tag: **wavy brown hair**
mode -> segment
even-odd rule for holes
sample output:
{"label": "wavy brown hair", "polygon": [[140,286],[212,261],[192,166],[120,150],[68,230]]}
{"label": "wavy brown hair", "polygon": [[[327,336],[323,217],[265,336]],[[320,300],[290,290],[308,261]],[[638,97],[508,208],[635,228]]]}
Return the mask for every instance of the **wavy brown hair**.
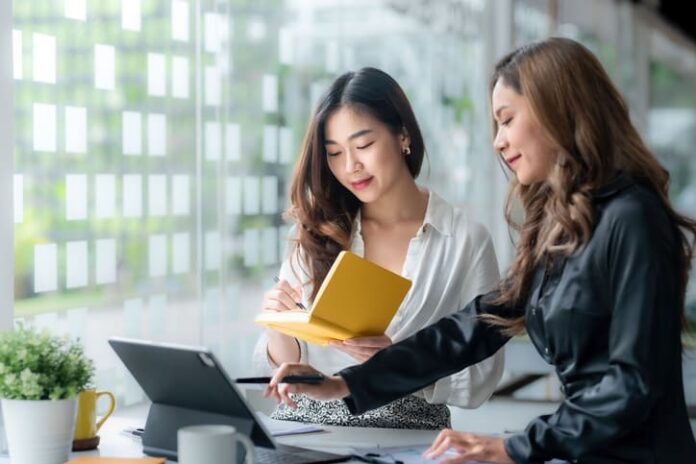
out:
{"label": "wavy brown hair", "polygon": [[292,249],[292,254],[297,254],[299,264],[310,278],[313,288],[311,296],[313,301],[323,280],[340,251],[348,249],[354,221],[357,213],[362,204],[351,192],[338,182],[329,169],[325,144],[325,125],[329,117],[340,108],[348,107],[370,115],[385,124],[395,136],[406,132],[410,138],[410,155],[403,157],[413,178],[419,175],[425,152],[424,143],[419,126],[407,97],[396,81],[383,71],[369,67],[341,75],[334,81],[320,100],[310,120],[290,186],[290,206],[286,213],[287,218],[297,223],[297,233]]}
{"label": "wavy brown hair", "polygon": [[[490,96],[498,82],[527,98],[533,114],[546,136],[556,147],[558,155],[549,177],[542,183],[522,186],[513,175],[506,202],[505,215],[509,225],[518,235],[515,257],[496,294],[495,302],[509,307],[521,305],[526,301],[534,271],[543,260],[561,255],[568,256],[588,242],[592,233],[595,220],[591,194],[622,172],[628,173],[657,194],[670,218],[678,227],[682,251],[680,264],[682,327],[686,324],[684,300],[696,233],[696,221],[675,212],[668,198],[669,175],[648,149],[630,120],[627,106],[597,58],[583,45],[566,38],[551,38],[524,46],[503,57],[496,65],[490,81]],[[504,334],[513,335],[524,330],[524,317],[509,319],[487,315],[483,319],[502,328]],[[518,199],[524,212],[522,221],[515,221],[512,216],[513,199]],[[492,116],[493,134],[498,132],[498,122]]]}

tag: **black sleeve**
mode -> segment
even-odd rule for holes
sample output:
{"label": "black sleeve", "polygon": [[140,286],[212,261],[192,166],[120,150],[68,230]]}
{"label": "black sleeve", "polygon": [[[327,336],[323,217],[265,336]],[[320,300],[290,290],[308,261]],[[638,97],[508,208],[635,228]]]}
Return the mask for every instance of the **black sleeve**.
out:
{"label": "black sleeve", "polygon": [[538,462],[554,457],[575,459],[599,449],[606,448],[649,416],[657,398],[662,394],[660,380],[672,356],[664,356],[679,338],[678,308],[679,282],[674,231],[665,217],[658,212],[649,216],[641,206],[629,205],[620,210],[603,237],[604,276],[603,303],[611,306],[608,348],[608,368],[593,384],[564,399],[555,414],[538,417],[529,424],[524,432],[507,438],[504,444],[508,453],[516,462]]}
{"label": "black sleeve", "polygon": [[[338,373],[345,379],[351,394],[344,400],[352,414],[359,414],[386,404],[423,388],[440,379],[481,361],[496,353],[507,341],[509,337],[502,335],[498,329],[478,319],[477,315],[487,313],[511,317],[512,313],[486,302],[492,300],[493,293],[476,298],[463,309],[421,330],[410,337],[379,352],[363,364],[344,369]],[[522,311],[513,315],[522,316]]]}

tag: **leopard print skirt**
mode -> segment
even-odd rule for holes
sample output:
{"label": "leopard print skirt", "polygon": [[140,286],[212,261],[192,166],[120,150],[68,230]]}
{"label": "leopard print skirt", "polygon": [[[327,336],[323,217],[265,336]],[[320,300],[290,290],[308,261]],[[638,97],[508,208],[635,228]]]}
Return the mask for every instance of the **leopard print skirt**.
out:
{"label": "leopard print skirt", "polygon": [[293,395],[293,399],[297,402],[297,409],[292,409],[282,404],[275,410],[271,417],[275,419],[330,425],[364,427],[437,430],[451,427],[451,421],[449,409],[443,404],[430,404],[420,397],[412,396],[405,397],[379,408],[372,410],[360,415],[352,415],[343,401],[317,401],[303,395]]}

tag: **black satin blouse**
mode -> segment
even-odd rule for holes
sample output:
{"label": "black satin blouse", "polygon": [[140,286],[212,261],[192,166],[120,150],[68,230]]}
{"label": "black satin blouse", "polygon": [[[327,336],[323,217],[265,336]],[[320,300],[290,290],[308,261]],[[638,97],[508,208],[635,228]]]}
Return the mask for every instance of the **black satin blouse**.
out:
{"label": "black satin blouse", "polygon": [[344,400],[353,414],[381,406],[491,356],[509,340],[498,331],[475,317],[487,313],[511,317],[525,315],[526,330],[540,355],[555,367],[565,397],[555,413],[533,419],[524,432],[505,438],[505,449],[516,463],[541,462],[555,458],[584,463],[696,463],[696,446],[688,419],[683,390],[679,303],[682,292],[679,276],[679,243],[676,228],[655,194],[625,173],[594,194],[595,226],[590,242],[571,256],[538,267],[526,305],[514,309],[490,304],[493,294],[479,296],[460,311],[379,352],[364,364],[340,371],[352,394]]}

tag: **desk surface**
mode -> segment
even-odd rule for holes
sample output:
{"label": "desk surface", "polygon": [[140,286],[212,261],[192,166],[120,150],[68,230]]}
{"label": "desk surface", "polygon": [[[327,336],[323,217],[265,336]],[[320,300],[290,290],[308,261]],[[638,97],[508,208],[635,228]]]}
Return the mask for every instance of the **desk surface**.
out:
{"label": "desk surface", "polygon": [[[350,448],[356,447],[363,448],[380,446],[385,447],[392,446],[426,444],[431,443],[438,431],[403,430],[397,429],[362,428],[330,426],[322,426],[326,431],[315,433],[280,437],[275,440],[282,443],[331,452],[342,453],[349,452]],[[114,416],[106,422],[100,432],[101,442],[98,450],[77,453],[73,453],[70,457],[85,456],[142,457],[142,446],[140,440],[123,432],[127,427],[141,427],[144,423],[144,419],[129,417],[118,417]],[[10,464],[10,459],[6,455],[0,458],[0,464]]]}

